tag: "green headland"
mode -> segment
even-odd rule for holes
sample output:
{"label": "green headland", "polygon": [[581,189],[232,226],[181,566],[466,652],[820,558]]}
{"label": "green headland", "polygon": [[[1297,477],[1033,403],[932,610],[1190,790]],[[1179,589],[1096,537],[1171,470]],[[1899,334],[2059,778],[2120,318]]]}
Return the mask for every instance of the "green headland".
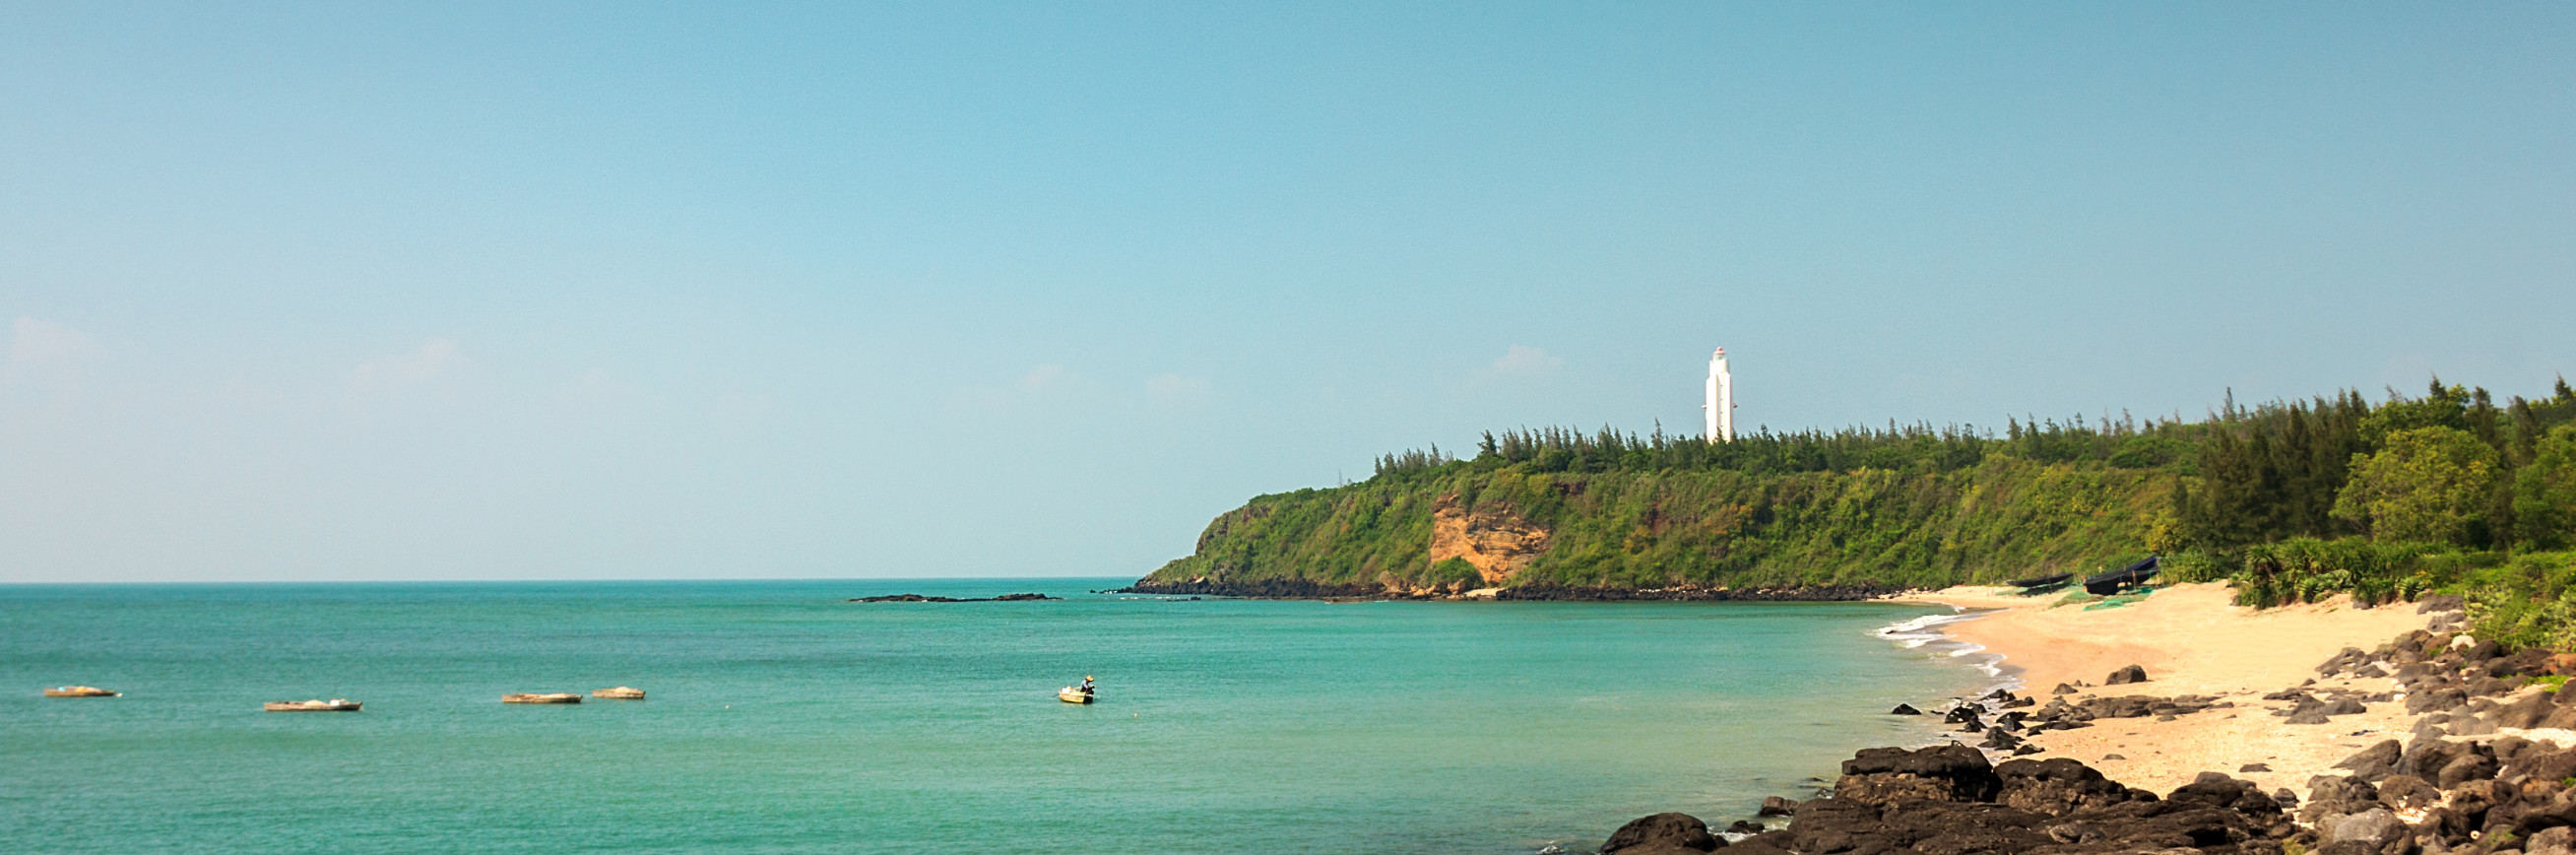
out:
{"label": "green headland", "polygon": [[1917,425],[1747,435],[1716,444],[1693,437],[1552,428],[1488,433],[1463,460],[1435,448],[1384,455],[1366,482],[1260,496],[1213,519],[1191,553],[1139,580],[1138,590],[1297,596],[1444,596],[1488,589],[1501,596],[1843,596],[1882,590],[1941,587],[2107,568],[2150,554],[2165,555],[2168,576],[2185,581],[2234,578],[2249,605],[2304,600],[2343,590],[2382,600],[2438,589],[2514,590],[2512,609],[2551,611],[2527,621],[2531,633],[2564,624],[2576,532],[2576,393],[2562,379],[2545,398],[2504,398],[2435,380],[2424,393],[2372,399],[2356,391],[2245,407],[2231,401],[2203,419],[2009,419],[2002,431]]}

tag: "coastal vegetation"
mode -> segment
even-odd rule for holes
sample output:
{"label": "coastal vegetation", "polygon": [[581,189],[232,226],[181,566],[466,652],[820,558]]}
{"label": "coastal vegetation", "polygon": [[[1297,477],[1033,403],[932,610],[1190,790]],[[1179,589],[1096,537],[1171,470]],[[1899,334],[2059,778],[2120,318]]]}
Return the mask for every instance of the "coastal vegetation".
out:
{"label": "coastal vegetation", "polygon": [[1141,584],[1195,583],[1211,589],[1287,581],[1340,591],[1451,592],[1480,587],[1598,589],[1772,589],[1838,586],[1935,587],[2104,568],[2152,553],[2166,556],[2173,579],[2234,581],[2241,602],[2262,607],[2348,593],[2371,603],[2444,590],[2470,594],[2478,621],[2525,644],[2576,643],[2576,448],[2576,394],[2562,378],[2546,398],[2508,397],[2434,380],[2420,396],[2392,392],[2375,404],[2358,391],[2244,407],[2231,400],[2204,418],[2008,419],[2003,431],[1897,423],[1832,431],[1758,432],[1719,444],[1665,434],[1544,428],[1487,433],[1467,458],[1433,448],[1381,456],[1373,477],[1358,484],[1261,496],[1211,522],[1191,555],[1164,565]]}

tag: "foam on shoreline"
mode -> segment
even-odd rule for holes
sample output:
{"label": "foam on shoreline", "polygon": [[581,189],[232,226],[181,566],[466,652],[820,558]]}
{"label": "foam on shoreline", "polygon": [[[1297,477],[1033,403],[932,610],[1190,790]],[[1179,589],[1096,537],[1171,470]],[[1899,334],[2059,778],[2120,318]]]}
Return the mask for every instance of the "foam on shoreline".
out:
{"label": "foam on shoreline", "polygon": [[[2097,720],[2092,727],[2024,735],[2048,757],[2072,757],[2130,785],[2161,791],[2189,782],[2200,770],[2239,774],[2269,787],[2298,786],[2381,734],[2405,732],[2403,707],[2381,707],[2330,730],[2291,726],[2267,713],[2260,695],[2302,683],[2318,664],[2345,646],[2369,649],[2424,623],[2410,608],[2366,609],[2342,601],[2258,610],[2235,606],[2223,584],[2205,583],[2162,588],[2149,598],[2112,610],[2051,609],[2052,602],[1994,588],[1960,588],[1906,597],[1905,601],[1950,606],[1955,612],[1902,630],[1886,628],[1889,639],[1960,656],[1992,657],[1983,664],[2002,686],[2027,695],[2062,683],[2079,688],[2070,701],[2092,696],[2211,696],[2235,705],[2163,723],[2147,718]],[[2145,667],[2148,683],[2098,687],[2112,671],[2133,664]],[[2394,687],[2385,678],[2367,682],[2374,693]],[[2275,771],[2241,773],[2237,770],[2257,762]],[[1917,640],[1921,634],[1938,631],[1943,640]]]}
{"label": "foam on shoreline", "polygon": [[1975,669],[1996,682],[1978,691],[1983,694],[1999,688],[2017,690],[2021,684],[2017,669],[2007,665],[2003,654],[1989,651],[1985,646],[1956,637],[1947,631],[1948,626],[1989,616],[1993,610],[1971,610],[1952,604],[1953,613],[1929,615],[1896,622],[1874,631],[1873,636],[1895,643],[1902,649],[1923,651],[1927,658],[1960,660],[1962,664]]}
{"label": "foam on shoreline", "polygon": [[1892,643],[1902,650],[1917,651],[1927,660],[1971,667],[1986,679],[1961,697],[1918,700],[1912,703],[1924,712],[1921,734],[1903,747],[1918,748],[1958,741],[1961,736],[1941,721],[1940,716],[1966,700],[1982,697],[1997,690],[2018,691],[2021,685],[2018,669],[2005,664],[2005,656],[1949,634],[1945,628],[1991,615],[1995,611],[1943,603],[1953,612],[1920,616],[1892,623],[1871,632],[1872,636]]}

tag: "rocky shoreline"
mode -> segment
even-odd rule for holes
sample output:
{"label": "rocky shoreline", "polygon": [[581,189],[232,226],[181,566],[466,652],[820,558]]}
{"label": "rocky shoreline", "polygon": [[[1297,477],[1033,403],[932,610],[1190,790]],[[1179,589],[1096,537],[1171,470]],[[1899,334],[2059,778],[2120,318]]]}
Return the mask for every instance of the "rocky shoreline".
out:
{"label": "rocky shoreline", "polygon": [[1245,582],[1200,579],[1168,583],[1156,583],[1141,579],[1128,587],[1113,589],[1107,593],[1128,594],[1214,596],[1277,599],[1364,599],[1381,597],[1386,593],[1383,588],[1352,584],[1321,583],[1304,579],[1268,579]]}
{"label": "rocky shoreline", "polygon": [[[2462,613],[2458,597],[2433,597],[2416,606],[2430,623],[2368,651],[2348,647],[2315,668],[2317,677],[2261,696],[2258,706],[2197,696],[2079,697],[2091,686],[2057,685],[2048,704],[2005,690],[1933,707],[1959,734],[1983,739],[1914,749],[1867,748],[1845,763],[1831,790],[1805,802],[1766,797],[1753,821],[1738,822],[1720,836],[1695,817],[1670,812],[1642,818],[1618,830],[1599,850],[1602,855],[1680,855],[1730,848],[1752,855],[1910,855],[2134,853],[2232,853],[2350,855],[2576,855],[2576,698],[2556,691],[2563,678],[2576,673],[2576,656],[2533,650],[2512,652],[2457,631]],[[2234,777],[2272,771],[2258,762],[2229,772],[2212,770],[2163,795],[2120,783],[2073,757],[2035,758],[2037,734],[2126,718],[2240,715],[2259,709],[2322,740],[2366,735],[2369,729],[2345,734],[2336,719],[2391,704],[2403,706],[2406,739],[2381,738],[2307,781],[2304,794]],[[2105,684],[2149,684],[2147,673],[2123,668]],[[2319,682],[2385,681],[2387,692],[2342,688]],[[1765,827],[1782,815],[1786,828]]]}
{"label": "rocky shoreline", "polygon": [[1539,586],[1505,588],[1495,592],[1494,599],[1540,601],[1784,601],[1839,602],[1876,600],[1903,593],[1907,589],[1878,585],[1822,585],[1769,588],[1708,588],[1681,586],[1657,589]]}
{"label": "rocky shoreline", "polygon": [[847,599],[846,602],[867,603],[898,602],[951,603],[986,602],[1011,602],[1057,600],[1062,598],[1036,593],[1016,593],[984,598],[955,598],[943,596],[929,596],[914,594],[882,595]]}
{"label": "rocky shoreline", "polygon": [[1652,589],[1536,585],[1471,591],[1433,590],[1406,591],[1365,584],[1322,583],[1303,579],[1267,579],[1246,581],[1197,579],[1162,583],[1143,580],[1108,593],[1133,594],[1215,596],[1268,599],[1401,600],[1468,599],[1595,602],[1636,601],[1712,602],[1721,601],[1794,601],[1839,602],[1877,600],[1907,592],[1905,588],[1877,585],[1834,585],[1763,588],[1706,588],[1686,585]]}

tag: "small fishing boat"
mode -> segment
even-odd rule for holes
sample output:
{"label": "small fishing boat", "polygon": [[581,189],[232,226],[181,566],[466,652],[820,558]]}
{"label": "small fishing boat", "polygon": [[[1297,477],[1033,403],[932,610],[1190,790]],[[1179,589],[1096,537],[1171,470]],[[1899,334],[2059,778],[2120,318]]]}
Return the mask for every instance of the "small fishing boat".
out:
{"label": "small fishing boat", "polygon": [[43,696],[48,697],[118,697],[120,693],[102,688],[91,686],[59,686],[43,690]]}
{"label": "small fishing boat", "polygon": [[506,704],[579,704],[583,696],[573,693],[510,693],[502,696],[502,702]]}
{"label": "small fishing boat", "polygon": [[1077,687],[1068,686],[1060,689],[1058,696],[1060,700],[1067,703],[1082,704],[1092,704],[1095,699],[1094,695]]}
{"label": "small fishing boat", "polygon": [[343,699],[268,702],[263,705],[264,712],[320,712],[324,711],[343,712],[361,711],[362,706],[360,702]]}
{"label": "small fishing boat", "polygon": [[2061,573],[2052,575],[2023,579],[2013,580],[2008,583],[2012,586],[2027,589],[2051,587],[2064,584],[2072,577],[2072,573]]}
{"label": "small fishing boat", "polygon": [[2089,577],[2084,582],[2085,592],[2098,596],[2110,596],[2122,588],[2139,585],[2158,574],[2159,558],[2152,555],[2120,570],[2107,572]]}
{"label": "small fishing boat", "polygon": [[590,694],[594,697],[606,699],[627,700],[642,700],[647,696],[644,690],[623,686],[613,688],[595,690]]}

